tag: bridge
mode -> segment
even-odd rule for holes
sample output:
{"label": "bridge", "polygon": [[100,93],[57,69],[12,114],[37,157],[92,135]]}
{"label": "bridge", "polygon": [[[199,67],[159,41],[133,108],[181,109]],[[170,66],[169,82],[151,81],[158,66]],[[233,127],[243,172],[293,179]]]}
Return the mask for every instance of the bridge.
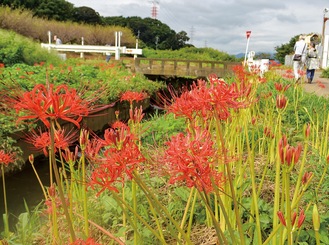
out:
{"label": "bridge", "polygon": [[189,77],[193,78],[202,77],[206,77],[211,74],[215,74],[219,77],[229,76],[233,74],[233,67],[237,65],[241,65],[241,63],[235,62],[211,61],[190,60],[176,59],[147,58],[143,58],[137,57],[131,65],[131,70],[134,72],[142,73],[145,75],[157,75],[168,76]]}
{"label": "bridge", "polygon": [[70,52],[80,53],[80,56],[83,57],[83,53],[105,53],[109,52],[115,54],[115,60],[120,60],[120,54],[126,54],[133,55],[134,57],[133,61],[129,61],[129,66],[133,72],[142,73],[145,75],[152,75],[171,76],[195,78],[200,77],[206,77],[210,74],[215,74],[219,77],[223,77],[231,75],[233,72],[233,67],[242,64],[238,62],[210,61],[176,59],[148,58],[137,57],[137,55],[142,55],[142,49],[121,47],[117,45],[113,46],[78,45],[64,44],[59,45],[48,43],[41,43],[41,47],[50,50],[54,50],[65,53]]}

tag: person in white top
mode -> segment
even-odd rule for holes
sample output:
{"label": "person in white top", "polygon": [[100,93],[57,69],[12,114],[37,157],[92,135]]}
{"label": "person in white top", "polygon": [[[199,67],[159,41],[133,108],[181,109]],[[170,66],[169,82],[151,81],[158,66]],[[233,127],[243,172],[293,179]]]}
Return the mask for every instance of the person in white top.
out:
{"label": "person in white top", "polygon": [[295,44],[294,47],[294,55],[301,55],[301,59],[298,61],[293,60],[293,67],[295,79],[296,83],[297,82],[300,80],[302,71],[303,71],[303,67],[305,63],[307,50],[307,46],[305,40],[305,36],[300,34],[299,39]]}
{"label": "person in white top", "polygon": [[62,43],[61,39],[58,38],[56,34],[54,37],[54,41],[56,42],[56,45],[61,45]]}

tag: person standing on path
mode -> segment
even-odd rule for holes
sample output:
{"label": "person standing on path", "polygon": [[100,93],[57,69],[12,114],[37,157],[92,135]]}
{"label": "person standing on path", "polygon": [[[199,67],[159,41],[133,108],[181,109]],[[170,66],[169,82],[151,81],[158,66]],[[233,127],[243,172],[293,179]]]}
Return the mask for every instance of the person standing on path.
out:
{"label": "person standing on path", "polygon": [[319,62],[318,55],[317,51],[315,47],[315,44],[311,42],[308,49],[306,59],[306,71],[307,81],[308,83],[312,83],[316,69],[319,69]]}
{"label": "person standing on path", "polygon": [[304,64],[305,64],[307,49],[307,45],[305,41],[305,36],[300,34],[299,39],[295,44],[294,47],[294,55],[293,57],[300,55],[300,59],[296,61],[294,57],[293,63],[293,67],[296,84],[300,79],[301,77],[301,73],[303,69]]}

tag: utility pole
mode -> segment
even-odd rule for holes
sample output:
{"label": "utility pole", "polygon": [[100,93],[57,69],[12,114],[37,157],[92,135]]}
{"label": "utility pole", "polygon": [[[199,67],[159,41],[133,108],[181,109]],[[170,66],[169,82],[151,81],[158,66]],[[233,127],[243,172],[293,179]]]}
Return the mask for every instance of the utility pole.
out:
{"label": "utility pole", "polygon": [[157,37],[156,35],[155,42],[156,46],[156,50],[157,50],[159,39],[158,35]]}

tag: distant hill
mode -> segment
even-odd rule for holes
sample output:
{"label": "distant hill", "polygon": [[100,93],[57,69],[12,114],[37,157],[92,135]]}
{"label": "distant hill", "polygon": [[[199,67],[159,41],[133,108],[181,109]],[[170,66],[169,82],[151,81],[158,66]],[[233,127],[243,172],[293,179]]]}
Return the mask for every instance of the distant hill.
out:
{"label": "distant hill", "polygon": [[[268,56],[269,53],[270,55],[270,59],[274,59],[274,55],[275,55],[274,53],[260,52],[256,52],[256,57],[262,55],[262,54]],[[239,53],[234,56],[239,59],[240,58],[244,58],[245,54],[246,53]]]}

